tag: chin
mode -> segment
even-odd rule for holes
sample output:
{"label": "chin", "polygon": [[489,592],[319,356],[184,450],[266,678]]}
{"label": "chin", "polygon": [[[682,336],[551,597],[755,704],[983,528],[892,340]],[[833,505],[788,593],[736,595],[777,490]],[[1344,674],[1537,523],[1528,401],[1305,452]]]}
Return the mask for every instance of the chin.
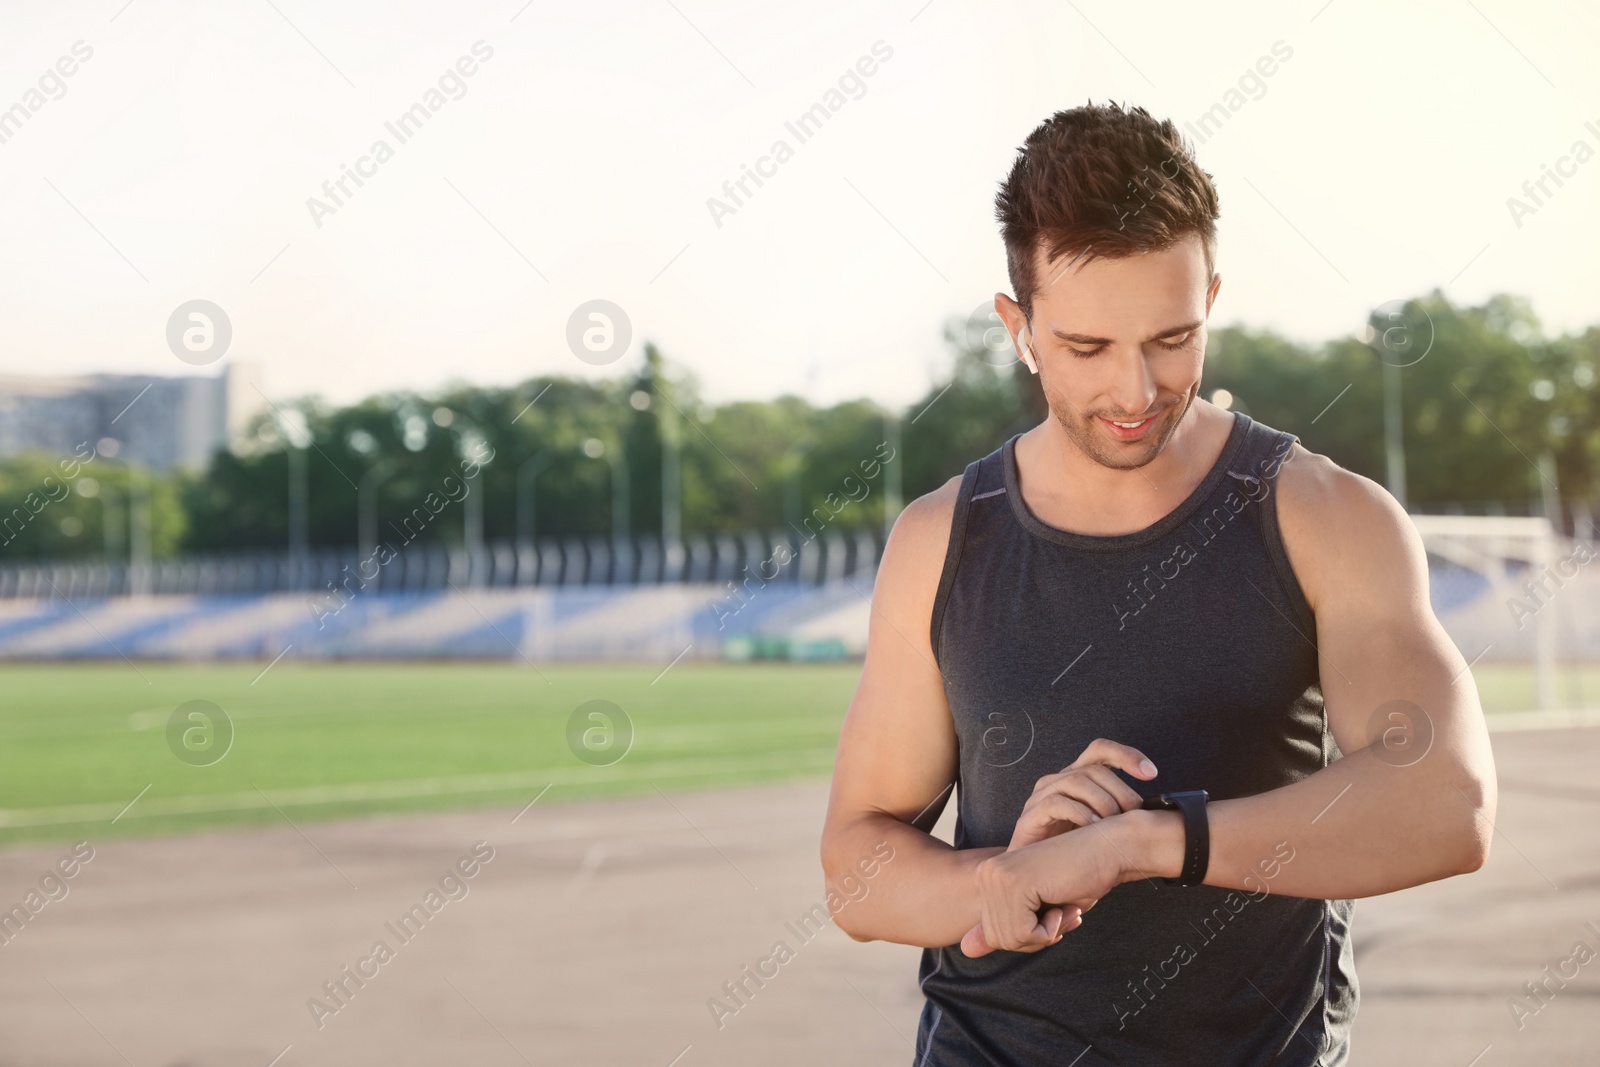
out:
{"label": "chin", "polygon": [[1137,470],[1151,463],[1163,452],[1177,428],[1188,405],[1175,405],[1158,420],[1158,424],[1140,441],[1123,444],[1107,439],[1095,424],[1093,416],[1082,416],[1072,413],[1065,417],[1052,409],[1052,414],[1071,440],[1088,456],[1101,466],[1116,470]]}
{"label": "chin", "polygon": [[1152,443],[1142,443],[1138,449],[1113,452],[1101,448],[1089,453],[1100,465],[1117,470],[1137,470],[1147,465],[1159,456],[1165,448],[1165,440]]}

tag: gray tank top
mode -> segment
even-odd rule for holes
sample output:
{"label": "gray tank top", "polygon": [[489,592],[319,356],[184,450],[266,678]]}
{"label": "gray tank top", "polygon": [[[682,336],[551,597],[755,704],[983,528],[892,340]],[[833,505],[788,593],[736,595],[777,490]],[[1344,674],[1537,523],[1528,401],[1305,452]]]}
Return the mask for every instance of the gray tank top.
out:
{"label": "gray tank top", "polygon": [[[957,849],[1006,845],[1036,779],[1066,767],[1098,736],[1135,746],[1157,763],[1160,777],[1148,784],[1123,776],[1140,794],[1205,788],[1214,801],[1253,795],[1303,779],[1339,756],[1323,714],[1313,618],[1283,548],[1275,512],[1275,477],[1295,438],[1238,414],[1217,463],[1181,505],[1145,530],[1111,537],[1075,534],[1046,525],[1028,510],[1018,490],[1014,438],[965,470],[931,622],[932,643],[959,738]],[[1257,892],[1130,881],[1111,890],[1060,943],[1033,954],[1002,952],[971,960],[955,945],[924,951],[919,974],[924,997],[915,1067],[1207,1064],[1345,1065],[1358,992],[1349,934],[1354,902],[1290,897],[1273,891],[1271,879],[1293,860],[1295,840],[1260,858]]]}

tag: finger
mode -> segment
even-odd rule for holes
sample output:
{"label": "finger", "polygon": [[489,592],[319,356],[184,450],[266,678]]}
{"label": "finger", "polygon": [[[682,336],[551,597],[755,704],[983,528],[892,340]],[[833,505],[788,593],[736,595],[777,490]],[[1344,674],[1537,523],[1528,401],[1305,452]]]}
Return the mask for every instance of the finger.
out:
{"label": "finger", "polygon": [[1074,905],[1067,905],[1062,908],[1063,918],[1052,943],[1057,943],[1063,939],[1065,935],[1075,929],[1082,924],[1082,910]]}
{"label": "finger", "polygon": [[[1142,802],[1142,798],[1118,779],[1114,771],[1104,766],[1091,766],[1072,772],[1053,790],[1054,794],[1069,796],[1095,811],[1101,818],[1108,818],[1129,809],[1121,797],[1124,790],[1135,799],[1135,807]],[[1107,780],[1115,781],[1122,786],[1121,790],[1114,790]]]}
{"label": "finger", "polygon": [[1048,810],[1042,808],[1020,818],[1015,829],[1007,851],[1014,851],[1097,821],[1097,816],[1092,818],[1076,814],[1062,813],[1059,817]]}
{"label": "finger", "polygon": [[1031,930],[1026,931],[1015,944],[1008,946],[1009,950],[1024,953],[1033,953],[1049,947],[1058,941],[1063,924],[1064,913],[1061,908],[1053,907],[1046,910],[1042,917],[1037,917]]}
{"label": "finger", "polygon": [[1049,944],[1051,939],[1045,935],[1038,913],[1013,894],[1005,893],[990,896],[983,905],[983,933],[986,943],[993,948],[1011,951],[1031,951]]}
{"label": "finger", "polygon": [[970,958],[976,958],[987,955],[994,951],[985,938],[981,922],[966,933],[959,944],[963,953]]}
{"label": "finger", "polygon": [[[1096,811],[1102,818],[1120,813],[1122,808],[1104,786],[1089,776],[1086,768],[1042,779],[1024,805],[1024,810],[1051,797],[1064,796],[1075,799]],[[1098,768],[1105,774],[1115,775],[1107,768]]]}
{"label": "finger", "polygon": [[1078,801],[1058,795],[1045,798],[1025,809],[1014,830],[1013,847],[1023,847],[1018,842],[1032,843],[1063,831],[1059,828],[1064,824],[1067,828],[1084,826],[1100,821],[1100,816]]}
{"label": "finger", "polygon": [[1065,769],[1061,771],[1043,776],[1037,780],[1030,794],[1030,799],[1036,798],[1054,791],[1055,786],[1070,773],[1070,769]]}
{"label": "finger", "polygon": [[[1118,812],[1137,810],[1142,806],[1144,798],[1121,778],[1111,768],[1101,765],[1096,765],[1081,769],[1078,774],[1091,780],[1108,794],[1116,804]],[[1109,814],[1097,808],[1103,816]]]}
{"label": "finger", "polygon": [[1077,800],[1104,819],[1138,807],[1143,803],[1143,798],[1119,778],[1111,768],[1099,765],[1094,765],[1042,778],[1025,804],[1024,811],[1052,796],[1065,796]]}
{"label": "finger", "polygon": [[1108,739],[1100,738],[1091,742],[1067,770],[1071,770],[1094,764],[1101,764],[1118,768],[1139,779],[1148,780],[1158,775],[1155,765],[1139,750]]}

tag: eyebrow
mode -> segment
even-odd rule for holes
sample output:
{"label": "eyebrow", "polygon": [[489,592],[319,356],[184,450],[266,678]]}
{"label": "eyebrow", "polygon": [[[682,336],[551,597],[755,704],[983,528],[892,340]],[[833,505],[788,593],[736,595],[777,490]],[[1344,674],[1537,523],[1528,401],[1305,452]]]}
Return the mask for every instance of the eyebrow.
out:
{"label": "eyebrow", "polygon": [[[1074,344],[1097,347],[1112,344],[1114,339],[1077,334],[1065,333],[1052,327],[1052,334],[1059,339]],[[1188,323],[1166,329],[1145,339],[1147,341],[1157,340],[1190,332],[1203,325],[1201,319]]]}

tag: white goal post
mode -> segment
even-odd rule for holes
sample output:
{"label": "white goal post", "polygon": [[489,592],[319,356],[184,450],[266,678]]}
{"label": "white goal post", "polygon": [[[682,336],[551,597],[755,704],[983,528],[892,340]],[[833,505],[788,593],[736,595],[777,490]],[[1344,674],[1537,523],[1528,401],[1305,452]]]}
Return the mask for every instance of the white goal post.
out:
{"label": "white goal post", "polygon": [[1465,657],[1474,663],[1486,656],[1496,661],[1533,662],[1538,708],[1554,707],[1557,652],[1562,643],[1563,619],[1577,605],[1564,603],[1564,589],[1576,578],[1575,543],[1558,535],[1545,517],[1442,515],[1411,515],[1429,556],[1430,583],[1436,612]]}

